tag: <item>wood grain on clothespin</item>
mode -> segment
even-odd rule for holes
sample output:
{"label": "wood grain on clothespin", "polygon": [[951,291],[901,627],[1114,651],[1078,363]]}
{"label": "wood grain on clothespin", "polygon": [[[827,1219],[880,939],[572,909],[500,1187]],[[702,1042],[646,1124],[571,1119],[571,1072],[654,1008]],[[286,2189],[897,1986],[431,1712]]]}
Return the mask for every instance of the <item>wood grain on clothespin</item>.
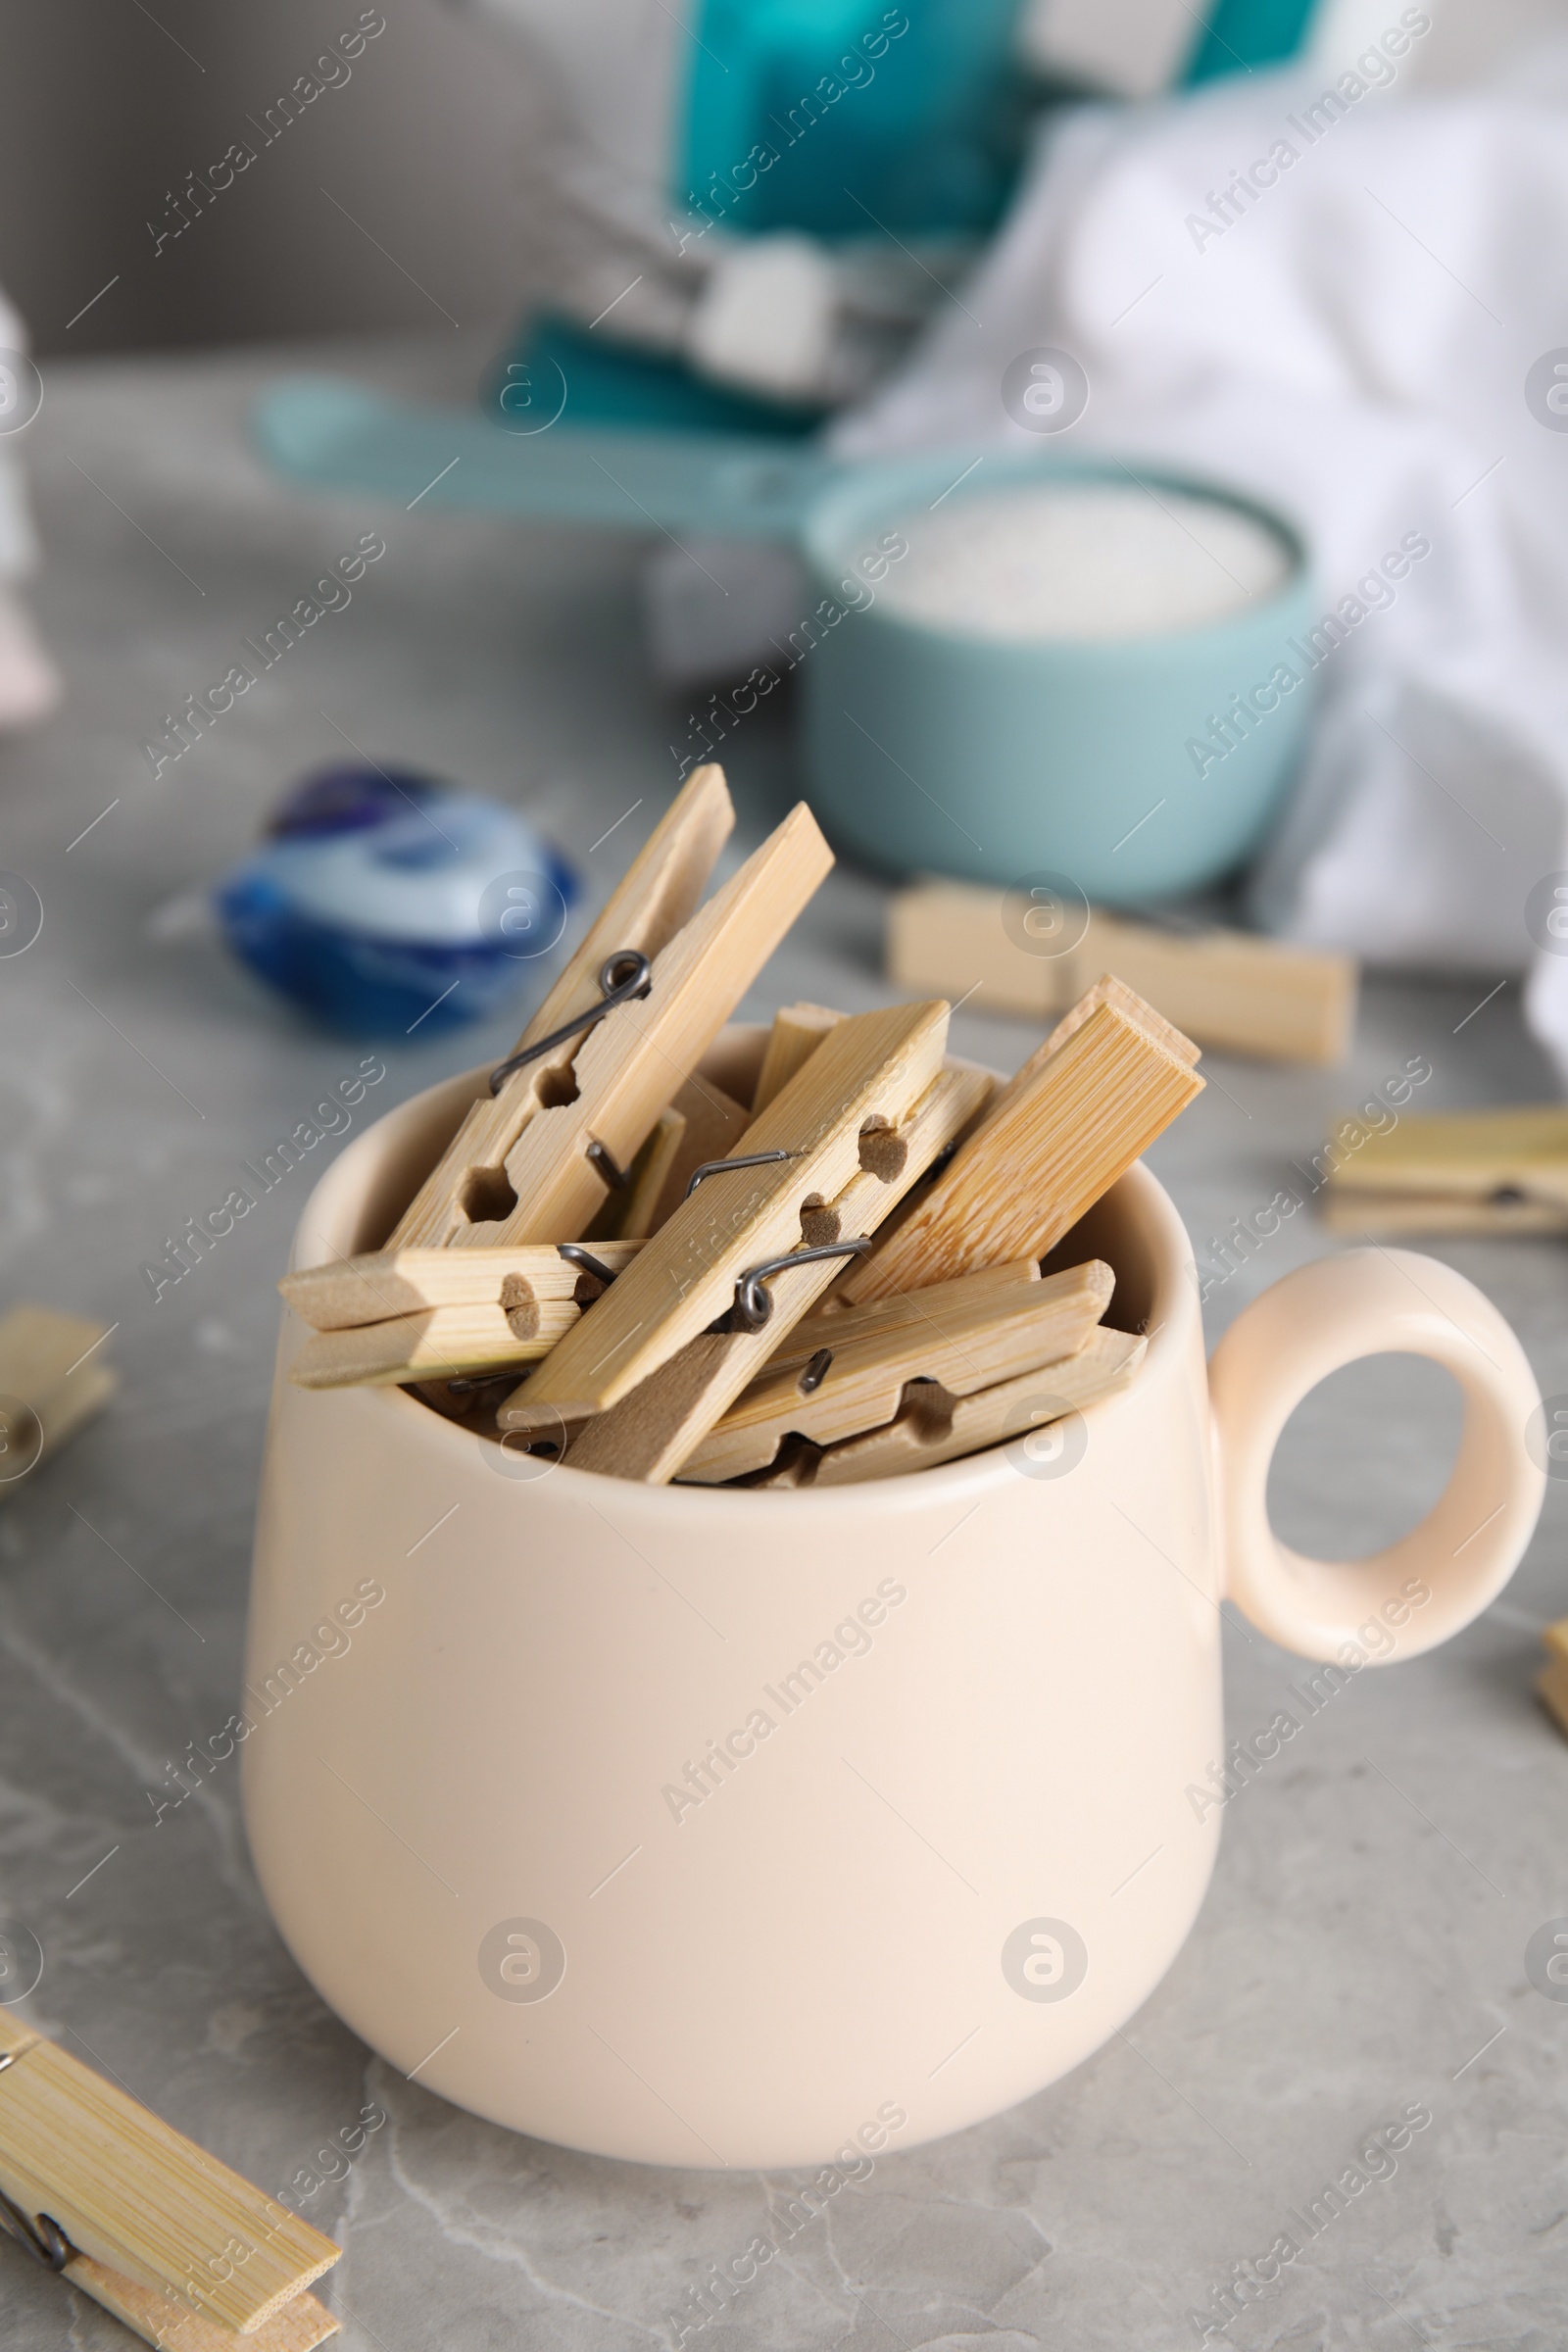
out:
{"label": "wood grain on clothespin", "polygon": [[267,2342],[259,2331],[339,2258],[340,2246],[156,2117],[126,2092],[8,2015],[0,2013],[0,2189],[29,2222],[46,2215],[81,2256],[164,2301],[171,2324],[192,2309],[252,2342]]}
{"label": "wood grain on clothespin", "polygon": [[[918,1472],[1013,1440],[1032,1447],[1051,1443],[1036,1437],[1070,1412],[1080,1411],[1125,1385],[1142,1361],[1148,1343],[1143,1337],[1097,1327],[1072,1355],[967,1396],[956,1396],[935,1383],[909,1384],[895,1421],[819,1451],[806,1444],[780,1462],[774,1476],[756,1483],[764,1485],[828,1487]],[[1040,1455],[1043,1470],[1050,1456]],[[1030,1467],[1026,1456],[1020,1475]]]}
{"label": "wood grain on clothespin", "polygon": [[570,1068],[571,1096],[543,1106],[522,1128],[504,1162],[511,1204],[453,1233],[457,1247],[577,1239],[612,1189],[608,1166],[624,1171],[678,1087],[690,1076],[748,987],[832,866],[832,855],[808,809],[802,803],[655,958],[649,994],[612,1009],[581,1041]]}
{"label": "wood grain on clothespin", "polygon": [[1062,1014],[1035,1054],[1028,1058],[1005,1091],[1031,1079],[1042,1063],[1059,1049],[1102,1004],[1109,1004],[1139,1024],[1171,1054],[1191,1068],[1201,1058],[1200,1046],[1153,1007],[1118,976],[1107,972],[1102,975]]}
{"label": "wood grain on clothespin", "polygon": [[781,1008],[774,1017],[753,1097],[752,1111],[754,1118],[766,1108],[795,1075],[829,1031],[847,1016],[830,1009],[805,1002]]}
{"label": "wood grain on clothespin", "polygon": [[582,1238],[606,1238],[616,1232],[645,1239],[653,1230],[653,1210],[683,1144],[687,1127],[685,1115],[670,1103],[661,1113],[627,1170],[624,1189],[609,1197]]}
{"label": "wood grain on clothespin", "polygon": [[[931,1290],[901,1294],[897,1293],[856,1309],[830,1294],[794,1327],[769,1358],[769,1363],[804,1360],[822,1348],[833,1346],[848,1314],[854,1312],[858,1331],[901,1331],[923,1326],[927,1310],[923,1302],[934,1294]],[[1020,1284],[1038,1284],[1042,1277],[1039,1259],[1024,1258],[971,1271],[961,1277],[965,1298],[977,1299],[992,1292],[1013,1293]]]}
{"label": "wood grain on clothespin", "polygon": [[1112,968],[1157,1009],[1206,1049],[1290,1062],[1328,1064],[1344,1058],[1353,1027],[1359,972],[1349,956],[1224,928],[1176,930],[1094,910],[1058,910],[1059,950],[1052,936],[1032,938],[1028,906],[1009,904],[1009,894],[958,881],[929,879],[896,896],[888,909],[887,950],[888,974],[902,986],[967,999],[977,1006],[1040,1020],[1059,1011],[1079,996],[1095,972]]}
{"label": "wood grain on clothespin", "polygon": [[1093,1260],[1041,1281],[999,1287],[980,1277],[963,1277],[904,1297],[918,1315],[895,1325],[879,1303],[838,1316],[832,1342],[803,1359],[792,1332],[783,1356],[770,1359],[683,1464],[681,1477],[691,1483],[717,1484],[771,1464],[785,1436],[801,1434],[822,1446],[894,1421],[908,1383],[939,1383],[948,1398],[970,1396],[1073,1353],[1099,1323],[1111,1298],[1115,1276],[1104,1261]]}
{"label": "wood grain on clothespin", "polygon": [[[586,1302],[580,1296],[584,1279],[581,1267],[561,1255],[556,1245],[534,1244],[489,1250],[404,1249],[347,1258],[284,1276],[277,1287],[293,1310],[319,1332],[334,1332],[434,1309],[503,1304],[515,1313],[531,1306],[547,1313]],[[636,1255],[636,1242],[593,1244],[590,1253],[617,1274]],[[576,1317],[564,1314],[561,1332]]]}
{"label": "wood grain on clothespin", "polygon": [[[599,1003],[601,967],[616,952],[635,950],[657,957],[694,913],[711,869],[733,827],[734,812],[721,768],[709,763],[694,770],[517,1041],[518,1053]],[[472,1104],[453,1141],[395,1227],[385,1248],[445,1246],[475,1221],[492,1216],[490,1204],[506,1197],[504,1165],[523,1129],[541,1107],[570,1095],[568,1073],[584,1039],[579,1034],[514,1074],[494,1097],[487,1096]],[[543,1239],[576,1238],[564,1232]],[[683,1073],[674,1072],[670,1092]]]}
{"label": "wood grain on clothespin", "polygon": [[[709,1329],[685,1344],[669,1360],[578,1432],[564,1456],[569,1466],[650,1483],[663,1483],[679,1473],[694,1449],[767,1359],[792,1325],[819,1299],[843,1260],[826,1259],[787,1265],[767,1279],[774,1311],[760,1331]],[[803,1216],[803,1240],[834,1223],[845,1235],[868,1234],[917,1181],[920,1174],[972,1121],[991,1083],[983,1072],[943,1068],[897,1131],[895,1143],[907,1153],[902,1166],[892,1156],[863,1165],[827,1208]]]}
{"label": "wood grain on clothespin", "polygon": [[684,1198],[691,1176],[699,1165],[731,1153],[753,1113],[710,1081],[696,1072],[676,1090],[632,1170],[623,1212],[615,1220],[615,1232],[623,1239],[644,1239],[656,1232]]}
{"label": "wood grain on clothespin", "polygon": [[[578,1330],[568,1334],[502,1412],[503,1427],[547,1428],[605,1411],[734,1306],[737,1279],[750,1268],[802,1247],[859,1237],[845,1225],[840,1196],[850,1197],[856,1215],[901,1196],[897,1179],[911,1181],[909,1139],[900,1131],[941,1071],[949,1008],[940,1004],[889,1008],[841,1023],[743,1137],[744,1156],[778,1152],[778,1160],[717,1171],[693,1192]],[[863,1175],[869,1187],[851,1188]]]}
{"label": "wood grain on clothespin", "polygon": [[1033,1075],[1023,1086],[1006,1090],[1002,1106],[981,1122],[931,1188],[867,1259],[840,1280],[837,1294],[857,1305],[898,1291],[912,1291],[996,1262],[1027,1255],[1044,1256],[1203,1087],[1189,1059],[1166,1047],[1164,1022],[1102,997],[1053,1053],[1035,1058]]}
{"label": "wood grain on clothespin", "polygon": [[1559,1104],[1534,1104],[1452,1113],[1398,1115],[1396,1123],[1377,1130],[1361,1124],[1353,1113],[1339,1122],[1327,1150],[1331,1161],[1321,1206],[1330,1230],[1347,1234],[1563,1232],[1568,1229],[1568,1109]]}
{"label": "wood grain on clothespin", "polygon": [[241,2334],[197,2310],[172,2300],[170,2291],[147,2288],[80,2254],[67,2261],[61,2277],[86,2294],[158,2352],[312,2352],[339,2332],[341,2322],[311,2293],[304,2290],[255,2329]]}
{"label": "wood grain on clothespin", "polygon": [[1102,1004],[1109,1004],[1132,1020],[1178,1060],[1193,1068],[1200,1057],[1198,1045],[1158,1013],[1118,977],[1103,973],[1060,1017],[1044,1040],[998,1092],[987,1109],[987,1120],[997,1117],[1020,1095],[1032,1087],[1047,1062]]}
{"label": "wood grain on clothespin", "polygon": [[[519,1368],[543,1358],[608,1286],[599,1273],[542,1244],[514,1249],[388,1252],[388,1262],[442,1260],[441,1273],[415,1277],[433,1289],[461,1292],[463,1284],[442,1280],[447,1264],[473,1269],[482,1278],[483,1296],[470,1276],[467,1297],[376,1322],[313,1333],[290,1364],[290,1380],[306,1389],[440,1381]],[[641,1243],[614,1241],[584,1246],[595,1266],[613,1278],[636,1256]]]}

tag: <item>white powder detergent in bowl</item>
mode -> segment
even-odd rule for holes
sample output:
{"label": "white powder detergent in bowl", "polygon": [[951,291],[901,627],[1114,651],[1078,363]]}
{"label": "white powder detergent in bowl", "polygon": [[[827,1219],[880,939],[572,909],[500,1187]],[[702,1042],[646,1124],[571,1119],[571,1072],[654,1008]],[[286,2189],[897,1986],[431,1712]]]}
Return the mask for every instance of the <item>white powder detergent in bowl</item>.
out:
{"label": "white powder detergent in bowl", "polygon": [[1293,570],[1292,552],[1261,518],[1225,503],[1162,488],[1157,496],[1136,484],[1024,485],[959,497],[938,511],[905,514],[898,521],[909,554],[890,567],[880,593],[885,608],[910,620],[994,641],[1109,640],[1167,635],[1209,625],[1278,592]]}
{"label": "white powder detergent in bowl", "polygon": [[1099,458],[942,448],[849,467],[814,497],[802,536],[820,619],[835,613],[801,663],[805,746],[815,807],[839,844],[885,870],[942,872],[1002,886],[1048,877],[1094,905],[1134,906],[1209,886],[1237,870],[1266,834],[1300,760],[1314,693],[1310,670],[1291,645],[1311,622],[1316,594],[1304,538],[1288,516],[1224,482]]}

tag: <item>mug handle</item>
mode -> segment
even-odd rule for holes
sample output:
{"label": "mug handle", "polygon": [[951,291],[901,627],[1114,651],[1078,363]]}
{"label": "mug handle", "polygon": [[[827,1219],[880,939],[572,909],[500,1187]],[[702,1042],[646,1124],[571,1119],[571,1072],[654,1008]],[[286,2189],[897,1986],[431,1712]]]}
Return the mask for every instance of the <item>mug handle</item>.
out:
{"label": "mug handle", "polygon": [[[1499,1311],[1467,1280],[1442,1261],[1408,1250],[1365,1248],[1307,1264],[1283,1277],[1240,1314],[1216,1348],[1209,1366],[1225,1589],[1259,1631],[1298,1655],[1329,1662],[1372,1612],[1398,1629],[1397,1655],[1408,1658],[1435,1646],[1468,1625],[1505,1585],[1530,1540],[1542,1507],[1545,1476],[1527,1446],[1527,1426],[1542,1400],[1521,1344]],[[1265,1484],[1278,1436],[1297,1405],[1326,1375],[1359,1357],[1388,1350],[1424,1354],[1450,1370],[1463,1390],[1465,1410],[1460,1449],[1446,1489],[1428,1516],[1398,1543],[1360,1559],[1334,1564],[1300,1554],[1277,1541],[1268,1520]],[[1430,1592],[1410,1610],[1409,1580]]]}

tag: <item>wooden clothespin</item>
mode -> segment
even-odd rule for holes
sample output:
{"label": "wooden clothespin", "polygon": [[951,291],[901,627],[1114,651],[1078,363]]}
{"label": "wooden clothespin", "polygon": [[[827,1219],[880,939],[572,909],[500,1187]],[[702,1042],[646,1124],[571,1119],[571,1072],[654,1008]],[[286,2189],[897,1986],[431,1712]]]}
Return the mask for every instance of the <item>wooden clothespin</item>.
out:
{"label": "wooden clothespin", "polygon": [[[1053,953],[1049,929],[1035,939],[1028,924],[1043,913],[995,890],[934,878],[896,896],[888,912],[887,958],[890,977],[906,988],[968,998],[976,1006],[1040,1019],[1063,1009],[1100,970],[1111,968],[1205,1049],[1284,1061],[1328,1064],[1343,1058],[1354,1024],[1358,967],[1347,956],[1219,928],[1181,933],[1095,910],[1051,908],[1051,918],[1063,926],[1063,953]],[[1068,944],[1070,930],[1087,921],[1081,937]]]}
{"label": "wooden clothespin", "polygon": [[[626,1189],[628,1166],[750,983],[833,862],[811,813],[802,804],[717,894],[649,962],[643,951],[612,952],[599,971],[604,990],[557,1032],[528,1040],[566,999],[564,980],[493,1081],[494,1098],[473,1105],[455,1140],[385,1246],[488,1248],[575,1239],[589,1227],[611,1192]],[[633,935],[659,936],[672,908],[688,904],[728,825],[728,797],[717,769],[694,777],[597,924],[588,945],[595,953],[625,915]],[[333,1268],[318,1268],[296,1278],[292,1299],[305,1312],[311,1289],[334,1282]]]}
{"label": "wooden clothespin", "polygon": [[1542,1637],[1547,1652],[1547,1662],[1538,1678],[1536,1686],[1538,1694],[1560,1731],[1568,1738],[1568,1617],[1545,1626]]}
{"label": "wooden clothespin", "polygon": [[25,1476],[46,1453],[52,1453],[103,1406],[118,1388],[118,1378],[99,1352],[111,1327],[35,1305],[18,1305],[0,1319],[0,1501],[18,1492]]}
{"label": "wooden clothespin", "polygon": [[1537,1104],[1457,1113],[1398,1116],[1397,1123],[1377,1131],[1358,1128],[1352,1116],[1340,1122],[1321,1206],[1330,1230],[1346,1234],[1489,1234],[1568,1232],[1568,1106]]}
{"label": "wooden clothespin", "polygon": [[[277,1287],[287,1302],[313,1329],[329,1333],[435,1309],[506,1303],[511,1311],[537,1309],[535,1321],[559,1314],[562,1334],[576,1317],[570,1310],[598,1297],[602,1288],[575,1257],[564,1256],[557,1245],[532,1245],[457,1252],[439,1249],[388,1250],[283,1276]],[[590,1253],[617,1275],[637,1253],[636,1242],[607,1242],[593,1246]]]}
{"label": "wooden clothespin", "polygon": [[1192,1069],[1200,1057],[1200,1046],[1117,975],[1105,971],[1064,1012],[1032,1056],[1028,1058],[999,1100],[997,1104],[1032,1081],[1039,1068],[1067,1042],[1102,1004],[1110,1004],[1139,1026],[1176,1059]]}
{"label": "wooden clothespin", "polygon": [[[683,1359],[648,1397],[653,1423],[583,1431],[571,1459],[612,1475],[668,1478],[782,1336],[815,1300],[853,1244],[871,1232],[990,1090],[982,1074],[942,1070],[949,1007],[937,1004],[892,1007],[840,1023],[742,1139],[746,1151],[713,1171],[664,1225],[613,1290],[537,1369],[499,1415],[502,1428],[559,1434],[563,1426],[607,1413],[700,1340],[718,1343]],[[804,1248],[835,1253],[789,1263]],[[732,1326],[722,1334],[709,1328],[722,1317]]]}
{"label": "wooden clothespin", "polygon": [[[713,1327],[687,1343],[660,1369],[603,1413],[588,1421],[565,1454],[568,1464],[610,1475],[662,1484],[677,1474],[695,1448],[760,1367],[796,1317],[815,1301],[835,1277],[835,1260],[810,1261],[810,1249],[783,1260],[760,1298],[775,1302],[762,1330]],[[838,1222],[843,1233],[869,1232],[974,1118],[991,1082],[983,1073],[947,1068],[935,1079],[898,1131],[897,1142],[908,1151],[902,1168],[894,1160],[862,1166],[828,1211],[810,1211],[802,1219],[804,1241]]]}
{"label": "wooden clothespin", "polygon": [[[854,1310],[862,1333],[903,1331],[922,1327],[925,1317],[923,1302],[929,1292],[894,1293],[874,1302],[853,1310],[830,1291],[819,1306],[805,1315],[775,1351],[777,1360],[810,1355],[822,1347],[831,1347],[842,1328],[845,1315]],[[1038,1260],[1027,1257],[975,1270],[963,1276],[965,1296],[976,1300],[993,1292],[1013,1293],[1020,1283],[1039,1283],[1042,1269]]]}
{"label": "wooden clothespin", "polygon": [[[566,1036],[547,1052],[537,1053],[540,1043],[604,1002],[603,970],[612,956],[658,956],[689,920],[735,819],[721,768],[708,764],[695,769],[519,1038],[511,1058],[536,1054],[503,1082],[496,1094],[473,1103],[455,1137],[396,1226],[385,1247],[442,1247],[504,1211],[512,1190],[505,1182],[506,1161],[527,1123],[552,1102],[571,1099],[570,1070],[583,1039],[580,1032]],[[576,1238],[565,1234],[514,1238]]]}
{"label": "wooden clothespin", "polygon": [[1161,1045],[1175,1058],[1194,1068],[1200,1056],[1197,1044],[1157,1012],[1115,975],[1103,974],[1070,1006],[1010,1080],[997,1093],[988,1108],[987,1119],[995,1117],[1032,1087],[1045,1065],[1102,1004],[1110,1004]]}
{"label": "wooden clothespin", "polygon": [[799,1434],[823,1446],[894,1421],[908,1383],[940,1384],[950,1402],[1074,1353],[1101,1320],[1115,1286],[1112,1269],[1095,1260],[1041,1281],[1034,1260],[1025,1260],[1028,1278],[1002,1287],[984,1276],[959,1278],[905,1297],[906,1316],[895,1321],[883,1303],[846,1311],[834,1320],[831,1341],[803,1355],[798,1328],[691,1454],[680,1474],[688,1482],[716,1484],[772,1464],[785,1438]]}
{"label": "wooden clothespin", "polygon": [[31,2253],[81,2288],[149,2342],[176,2352],[211,2352],[247,2345],[259,2352],[312,2352],[339,2324],[306,2289],[340,2257],[339,2245],[168,2126],[125,2092],[4,2012],[0,2015],[0,2224]]}
{"label": "wooden clothespin", "polygon": [[[308,1389],[436,1380],[526,1365],[543,1357],[639,1251],[639,1242],[611,1241],[578,1246],[529,1245],[514,1249],[395,1250],[339,1262],[327,1282],[314,1283],[311,1275],[288,1275],[279,1286],[286,1298],[302,1287],[305,1311],[323,1324],[299,1350],[289,1370],[293,1383]],[[378,1321],[362,1311],[369,1302],[386,1309]]]}
{"label": "wooden clothespin", "polygon": [[1078,1007],[1038,1053],[959,1149],[949,1167],[870,1255],[838,1282],[838,1296],[858,1305],[897,1291],[914,1291],[996,1262],[1047,1253],[1204,1086],[1193,1067],[1198,1049],[1183,1037],[1175,1048],[1169,1025],[1121,985],[1107,980],[1089,992],[1095,1002]]}
{"label": "wooden clothespin", "polygon": [[1129,1381],[1147,1350],[1147,1340],[1101,1327],[1093,1330],[1074,1354],[967,1396],[955,1396],[939,1383],[911,1383],[892,1423],[822,1449],[804,1439],[781,1455],[772,1473],[752,1483],[760,1486],[797,1487],[857,1483],[919,1471],[1014,1440],[1030,1440],[1069,1412],[1081,1411]]}
{"label": "wooden clothespin", "polygon": [[506,1202],[492,1190],[482,1204],[491,1210],[451,1236],[458,1247],[575,1239],[584,1231],[612,1189],[623,1189],[626,1169],[677,1087],[691,1074],[743,994],[832,865],[832,856],[809,810],[802,804],[655,958],[646,997],[618,1004],[599,1020],[574,1054],[569,1076],[570,1094],[541,1103],[505,1156]]}
{"label": "wooden clothespin", "polygon": [[757,1116],[767,1107],[793,1077],[831,1029],[847,1016],[831,1009],[805,1002],[781,1008],[774,1017],[753,1097],[752,1115]]}
{"label": "wooden clothespin", "polygon": [[618,1214],[614,1200],[606,1202],[606,1211],[613,1215],[613,1233],[624,1239],[644,1239],[657,1231],[683,1199],[692,1174],[700,1165],[728,1155],[751,1121],[751,1111],[703,1075],[695,1073],[676,1090],[629,1172],[630,1180]]}

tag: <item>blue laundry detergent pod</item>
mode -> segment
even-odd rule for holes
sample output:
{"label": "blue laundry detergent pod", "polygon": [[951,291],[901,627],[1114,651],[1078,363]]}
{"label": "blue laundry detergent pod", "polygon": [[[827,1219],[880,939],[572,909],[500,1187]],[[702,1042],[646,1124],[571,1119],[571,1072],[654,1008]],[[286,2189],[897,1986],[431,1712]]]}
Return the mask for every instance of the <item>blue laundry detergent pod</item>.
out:
{"label": "blue laundry detergent pod", "polygon": [[321,1022],[360,1036],[427,1035],[482,1019],[559,962],[579,882],[568,862],[516,812],[418,774],[344,764],[308,777],[276,810],[261,847],[216,885],[215,906],[221,930],[233,952],[263,979]]}

